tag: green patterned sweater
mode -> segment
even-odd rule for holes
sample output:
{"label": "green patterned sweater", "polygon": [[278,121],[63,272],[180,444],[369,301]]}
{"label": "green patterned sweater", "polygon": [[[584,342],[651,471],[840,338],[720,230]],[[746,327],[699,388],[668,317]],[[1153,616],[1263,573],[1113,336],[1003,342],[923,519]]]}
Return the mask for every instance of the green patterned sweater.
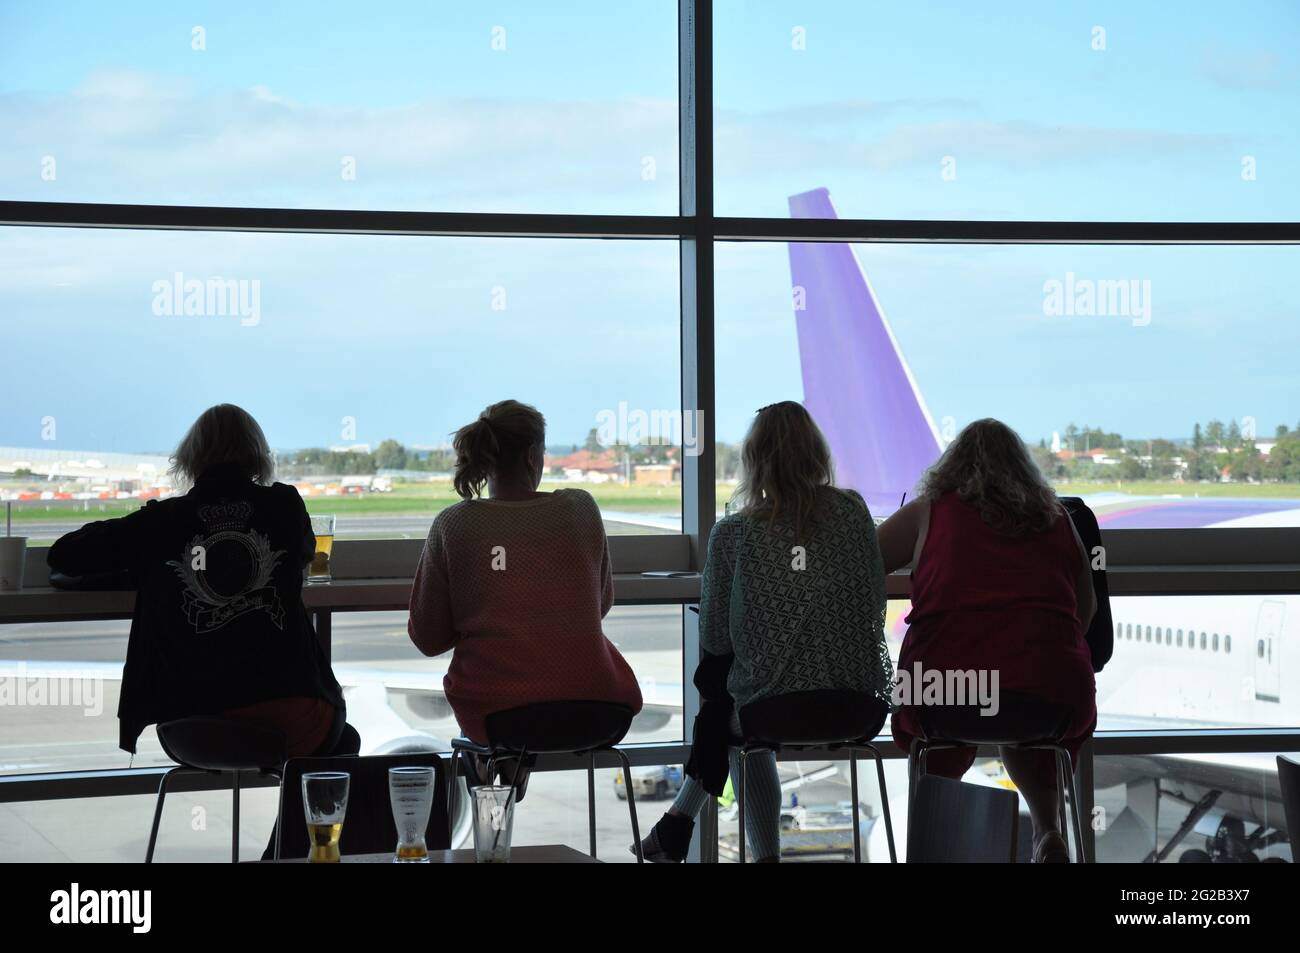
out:
{"label": "green patterned sweater", "polygon": [[862,497],[854,491],[823,487],[816,521],[796,534],[792,525],[761,516],[729,515],[718,521],[711,533],[702,584],[700,615],[701,648],[711,654],[735,653],[727,684],[738,709],[750,702],[775,695],[811,690],[836,689],[867,692],[886,702],[891,696],[893,673],[884,633],[886,608],[885,576],[874,523]]}

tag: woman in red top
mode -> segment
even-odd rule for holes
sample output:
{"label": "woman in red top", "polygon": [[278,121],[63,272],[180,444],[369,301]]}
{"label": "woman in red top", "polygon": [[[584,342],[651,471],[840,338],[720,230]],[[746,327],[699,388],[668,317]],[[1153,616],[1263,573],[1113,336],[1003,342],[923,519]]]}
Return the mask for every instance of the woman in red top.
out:
{"label": "woman in red top", "polygon": [[[1095,687],[1090,654],[1084,636],[1095,608],[1088,558],[1072,523],[1018,436],[1001,422],[987,418],[967,425],[923,479],[920,496],[883,523],[878,534],[887,573],[911,564],[912,607],[898,665],[899,673],[913,673],[918,662],[922,671],[983,671],[997,674],[996,691],[1025,695],[1068,707],[1073,714],[1063,742],[1073,758],[1096,724]],[[1068,861],[1068,852],[1059,827],[1059,793],[1052,752],[1002,748],[1003,763],[1029,806],[1034,828],[1034,856],[1037,861]],[[936,750],[927,757],[927,771],[959,779],[975,760],[975,748]],[[915,705],[901,705],[891,719],[895,741],[906,751],[920,731]]]}

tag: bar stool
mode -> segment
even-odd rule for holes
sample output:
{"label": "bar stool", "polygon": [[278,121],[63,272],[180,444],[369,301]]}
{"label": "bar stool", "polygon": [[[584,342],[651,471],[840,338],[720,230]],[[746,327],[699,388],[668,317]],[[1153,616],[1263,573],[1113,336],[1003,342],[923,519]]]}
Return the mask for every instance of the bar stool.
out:
{"label": "bar stool", "polygon": [[1073,821],[1073,838],[1078,862],[1085,862],[1082,829],[1082,818],[1069,751],[1061,744],[1074,714],[1069,707],[1020,693],[1003,691],[999,695],[999,709],[996,715],[982,715],[979,706],[921,706],[918,711],[921,733],[913,741],[909,755],[909,808],[914,800],[919,779],[925,774],[927,753],[934,750],[984,746],[1010,747],[1021,750],[1046,750],[1054,754],[1056,764],[1060,818],[1063,834],[1069,829],[1066,806],[1067,794]]}
{"label": "bar stool", "polygon": [[184,774],[231,774],[233,803],[232,838],[232,863],[238,863],[240,800],[240,772],[253,771],[278,778],[287,755],[285,735],[279,730],[244,722],[212,717],[192,717],[159,724],[156,730],[162,749],[178,765],[165,773],[160,782],[145,861],[152,864],[168,784],[173,777]]}
{"label": "bar stool", "polygon": [[854,863],[861,863],[860,807],[858,799],[857,756],[863,752],[875,760],[891,864],[897,861],[882,758],[872,741],[879,733],[890,710],[888,704],[867,693],[841,690],[814,690],[770,697],[745,705],[738,714],[743,733],[733,746],[740,749],[740,776],[737,795],[740,824],[739,863],[746,863],[745,794],[748,755],[757,751],[811,750],[848,753],[850,762],[853,831]]}
{"label": "bar stool", "polygon": [[491,714],[484,720],[489,742],[483,746],[464,737],[451,741],[453,751],[448,796],[448,816],[455,818],[458,791],[459,756],[462,752],[488,757],[491,765],[502,760],[517,760],[521,766],[532,766],[538,754],[588,755],[589,854],[596,858],[595,763],[597,753],[612,752],[622,763],[630,817],[638,863],[644,863],[633,789],[630,762],[626,754],[615,746],[629,731],[635,712],[625,706],[613,703],[589,701],[556,701],[528,705]]}

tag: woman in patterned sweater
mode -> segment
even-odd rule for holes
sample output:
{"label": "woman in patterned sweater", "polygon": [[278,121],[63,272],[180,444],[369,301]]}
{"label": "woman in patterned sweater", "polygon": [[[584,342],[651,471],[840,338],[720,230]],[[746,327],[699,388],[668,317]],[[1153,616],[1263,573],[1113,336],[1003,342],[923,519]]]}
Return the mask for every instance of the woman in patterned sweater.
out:
{"label": "woman in patterned sweater", "polygon": [[[710,537],[700,602],[700,634],[703,657],[733,655],[725,687],[734,701],[732,733],[741,730],[735,712],[753,702],[778,695],[815,690],[846,690],[868,693],[887,704],[891,695],[892,669],[884,634],[886,598],[884,569],[871,514],[859,493],[834,488],[829,445],[804,406],[788,400],[760,409],[742,446],[743,477],[729,514],[716,524]],[[773,754],[750,757],[746,795],[746,827],[755,858],[773,863],[779,859],[780,786]],[[647,859],[676,863],[684,859],[695,819],[710,796],[698,779],[688,778],[673,806],[643,842]],[[733,781],[738,773],[738,753],[730,752]]]}

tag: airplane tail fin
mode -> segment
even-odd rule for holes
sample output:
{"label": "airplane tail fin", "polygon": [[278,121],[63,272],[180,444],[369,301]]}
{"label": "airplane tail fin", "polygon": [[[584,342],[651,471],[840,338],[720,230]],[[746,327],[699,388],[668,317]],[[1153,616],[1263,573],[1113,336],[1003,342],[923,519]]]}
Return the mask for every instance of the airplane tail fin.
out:
{"label": "airplane tail fin", "polygon": [[[789,250],[805,406],[826,436],[834,458],[837,484],[861,492],[876,517],[891,514],[942,450],[941,440],[920,392],[875,295],[848,243],[790,242]],[[821,188],[789,197],[792,218],[836,218],[827,189]]]}

